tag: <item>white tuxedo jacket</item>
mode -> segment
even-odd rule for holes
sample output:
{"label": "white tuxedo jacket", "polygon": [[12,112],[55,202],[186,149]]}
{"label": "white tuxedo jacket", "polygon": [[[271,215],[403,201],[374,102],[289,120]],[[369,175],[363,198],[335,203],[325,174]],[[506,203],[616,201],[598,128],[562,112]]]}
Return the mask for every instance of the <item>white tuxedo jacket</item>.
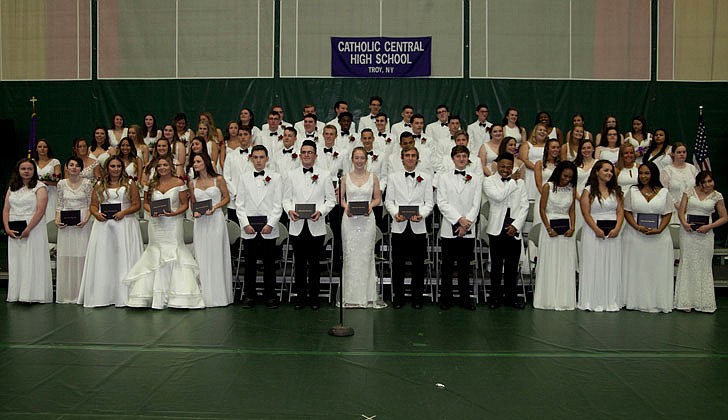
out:
{"label": "white tuxedo jacket", "polygon": [[[315,222],[308,220],[308,227],[312,236],[323,236],[326,232],[325,217],[333,208],[335,204],[335,195],[332,181],[327,170],[315,164],[313,173],[303,174],[303,169],[301,168],[290,171],[284,181],[283,208],[286,213],[295,209],[296,204],[316,204],[316,210],[321,212],[321,217]],[[294,236],[298,236],[303,228],[304,220],[300,219],[294,222],[290,220],[289,233]]]}
{"label": "white tuxedo jacket", "polygon": [[492,176],[486,177],[483,185],[483,189],[490,203],[487,231],[487,234],[497,236],[502,232],[503,225],[507,209],[510,209],[510,217],[515,220],[511,223],[518,231],[516,238],[521,238],[521,232],[527,216],[529,207],[529,201],[523,179],[515,180],[502,181],[499,173]]}
{"label": "white tuxedo jacket", "polygon": [[[228,205],[229,208],[235,208],[235,201],[237,185],[242,175],[246,172],[254,170],[249,158],[252,148],[252,146],[246,149],[237,148],[233,149],[228,148],[226,152],[226,157],[224,163],[223,176],[226,181],[229,190],[231,202]],[[241,150],[247,150],[247,153],[241,153]]]}
{"label": "white tuxedo jacket", "polygon": [[438,173],[436,181],[437,195],[437,204],[442,214],[442,220],[440,230],[440,237],[445,238],[454,238],[452,231],[452,227],[457,224],[460,217],[464,217],[473,222],[471,229],[469,234],[465,235],[466,238],[475,238],[475,224],[480,209],[482,190],[482,177],[479,177],[471,171],[466,169],[466,176],[459,175],[454,174],[454,170]]}
{"label": "white tuxedo jacket", "polygon": [[[276,239],[279,235],[278,223],[280,219],[282,210],[282,177],[273,170],[265,169],[265,176],[253,177],[253,169],[246,172],[241,176],[236,188],[237,194],[235,201],[236,213],[242,228],[250,224],[247,216],[267,216],[267,224],[273,228],[272,233],[261,235],[266,239]],[[241,228],[241,235],[242,239],[253,239],[255,234],[249,235]]]}
{"label": "white tuxedo jacket", "polygon": [[[404,170],[394,173],[390,173],[388,177],[388,189],[385,202],[385,206],[388,212],[392,216],[391,229],[392,233],[402,233],[406,229],[407,223],[410,223],[412,230],[415,234],[426,233],[425,218],[431,213],[434,205],[433,182],[433,176],[428,173],[422,173],[416,170],[414,178],[405,176]],[[399,212],[399,206],[412,206],[414,205],[419,206],[419,213],[423,218],[420,222],[408,221],[398,222],[393,218]]]}

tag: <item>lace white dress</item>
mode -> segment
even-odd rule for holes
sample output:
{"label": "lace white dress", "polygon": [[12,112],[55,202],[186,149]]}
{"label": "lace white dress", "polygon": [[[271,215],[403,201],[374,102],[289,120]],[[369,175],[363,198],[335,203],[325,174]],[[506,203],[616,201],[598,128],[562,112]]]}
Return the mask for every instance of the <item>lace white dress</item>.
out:
{"label": "lace white dress", "polygon": [[[46,185],[48,196],[48,201],[45,213],[46,221],[51,221],[55,219],[56,209],[57,187],[54,185]],[[54,158],[49,161],[42,169],[36,164],[37,171],[39,179],[41,179],[45,176],[52,176],[54,173],[54,168],[61,165],[59,161]]]}
{"label": "lace white dress", "polygon": [[[622,243],[620,235],[616,238],[599,239],[591,228],[585,223],[582,229],[579,268],[580,276],[578,298],[578,308],[583,310],[598,311],[616,311],[620,310],[622,259]],[[591,204],[591,215],[595,222],[599,220],[616,220],[618,203],[615,193],[600,202],[596,196]],[[587,186],[584,191],[589,191],[591,187]]]}
{"label": "lace white dress", "polygon": [[[675,288],[674,308],[682,310],[693,309],[704,312],[714,312],[716,308],[715,294],[712,267],[712,261],[714,245],[714,234],[712,230],[705,234],[694,232],[687,232],[681,227],[679,232],[681,256]],[[687,209],[687,214],[709,216],[713,214],[716,204],[724,198],[720,192],[715,191],[701,201],[695,192],[695,188],[691,188],[684,192],[688,196]]]}
{"label": "lace white dress", "polygon": [[[56,303],[76,303],[78,299],[88,244],[94,221],[90,220],[83,227],[73,226],[67,226],[58,230],[56,268]],[[82,177],[80,185],[75,189],[70,186],[67,179],[58,182],[58,195],[56,207],[59,211],[68,210],[80,210],[82,222],[89,216],[89,207],[94,183]]]}
{"label": "lace white dress", "polygon": [[[149,244],[140,258],[125,277],[123,283],[129,286],[128,306],[137,307],[151,307],[155,309],[163,309],[167,307],[184,308],[205,308],[198,279],[199,268],[192,254],[184,244],[183,233],[183,214],[171,217],[162,216],[149,218]],[[169,198],[173,212],[180,206],[179,194],[188,188],[183,185],[168,189],[164,194],[155,188],[150,199],[155,200]]]}
{"label": "lace white dress", "polygon": [[[86,307],[93,307],[113,305],[120,307],[125,306],[128,298],[128,289],[126,285],[122,284],[122,280],[141,255],[143,246],[139,223],[135,215],[128,215],[121,220],[112,220],[99,221],[94,218],[86,254],[78,302]],[[121,203],[122,210],[128,208],[131,202],[126,191],[127,186],[108,189],[100,203]]]}
{"label": "lace white dress", "polygon": [[[376,227],[373,212],[366,216],[354,216],[350,217],[345,214],[342,219],[343,264],[342,271],[344,296],[343,294],[344,307],[382,307],[378,302],[377,285],[374,257],[374,250],[376,235]],[[362,201],[371,202],[374,184],[374,175],[370,173],[368,180],[360,188],[351,181],[351,176],[346,176],[346,198],[348,202]]]}
{"label": "lace white dress", "polygon": [[[47,303],[53,301],[53,290],[45,215],[31,231],[27,238],[19,239],[8,238],[8,287],[7,302],[34,302]],[[9,221],[23,221],[30,222],[37,209],[36,191],[47,186],[38,180],[35,187],[31,189],[25,186],[15,191],[8,190],[10,208]]]}
{"label": "lace white dress", "polygon": [[[536,280],[533,305],[537,309],[572,310],[576,307],[576,264],[577,266],[575,236],[569,237],[562,235],[550,237],[547,232],[546,226],[542,225],[540,233],[538,252],[538,263],[536,267]],[[573,201],[573,187],[557,187],[555,192],[552,183],[548,181],[549,191],[546,213],[549,220],[560,219],[569,219],[569,210]]]}
{"label": "lace white dress", "polygon": [[[689,163],[685,163],[684,168],[678,168],[673,165],[668,165],[661,169],[660,178],[664,187],[668,189],[673,201],[678,206],[682,198],[683,193],[695,186],[695,179],[698,173],[697,167]],[[680,223],[676,215],[670,223]]]}
{"label": "lace white dress", "polygon": [[92,164],[88,165],[85,165],[80,174],[81,177],[89,180],[95,183],[96,182],[96,178],[94,172],[95,168],[100,165],[99,164],[98,160],[94,160]]}
{"label": "lace white dress", "polygon": [[[623,245],[622,280],[623,297],[621,301],[627,308],[647,312],[671,312],[672,308],[674,285],[673,277],[674,271],[674,256],[672,240],[668,228],[658,235],[646,235],[637,231],[625,222],[621,236]],[[672,199],[666,188],[663,188],[648,202],[636,185],[625,190],[624,211],[631,211],[636,221],[639,213],[652,214],[660,214],[660,223],[664,214],[671,215],[674,208]]]}
{"label": "lace white dress", "polygon": [[[207,307],[226,306],[233,303],[232,270],[229,240],[226,221],[222,210],[218,209],[210,216],[204,215],[196,219],[194,223],[194,247],[195,257],[199,266],[199,277],[203,299]],[[195,201],[199,202],[211,199],[213,206],[220,202],[222,195],[215,178],[213,186],[203,189],[197,187],[197,178],[193,181]]]}

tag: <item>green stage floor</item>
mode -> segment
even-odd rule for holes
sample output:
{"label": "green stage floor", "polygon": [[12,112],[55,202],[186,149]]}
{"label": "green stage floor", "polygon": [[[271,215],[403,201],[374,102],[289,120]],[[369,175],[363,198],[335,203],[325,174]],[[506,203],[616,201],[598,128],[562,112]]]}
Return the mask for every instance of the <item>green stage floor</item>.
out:
{"label": "green stage floor", "polygon": [[86,309],[73,305],[0,303],[0,417],[18,419],[131,418],[354,419],[456,419],[635,418],[728,419],[728,298],[720,297],[716,315],[693,313],[649,314],[627,311],[617,313],[553,312],[502,308],[494,312],[481,305],[474,313],[458,308],[443,312],[433,305],[420,309],[346,310],[346,323],[356,328],[355,337],[331,338],[326,330],[338,320],[335,307],[297,311],[287,304],[274,311],[260,306],[248,311],[239,306],[195,311],[176,310]]}

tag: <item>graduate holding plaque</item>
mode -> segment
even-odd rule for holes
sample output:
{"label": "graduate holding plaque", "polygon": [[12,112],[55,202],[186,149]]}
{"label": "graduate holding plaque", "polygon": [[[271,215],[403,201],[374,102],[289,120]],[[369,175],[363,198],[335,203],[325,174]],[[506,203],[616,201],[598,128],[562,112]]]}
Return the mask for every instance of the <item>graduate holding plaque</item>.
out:
{"label": "graduate holding plaque", "polygon": [[244,295],[242,304],[243,308],[252,308],[256,303],[257,296],[256,285],[257,260],[263,260],[264,271],[263,275],[264,285],[263,298],[267,307],[272,309],[280,307],[280,303],[275,290],[276,273],[275,258],[275,242],[279,235],[278,223],[282,213],[282,201],[283,181],[281,175],[270,169],[265,169],[269,159],[266,147],[262,145],[257,145],[252,148],[251,156],[252,168],[241,175],[235,189],[236,193],[235,207],[241,230],[241,236],[244,241],[245,259]]}
{"label": "graduate holding plaque", "polygon": [[417,170],[417,165],[419,158],[418,150],[413,146],[407,146],[400,151],[401,159],[405,170],[389,173],[388,178],[388,189],[385,204],[388,213],[392,215],[391,230],[392,255],[393,263],[392,271],[393,295],[393,308],[398,309],[403,306],[405,290],[404,285],[405,264],[407,260],[411,261],[412,267],[412,288],[411,292],[413,307],[417,309],[422,308],[422,299],[425,270],[425,260],[427,253],[427,232],[425,224],[425,219],[432,211],[434,204],[432,181],[432,176],[428,173],[423,173]]}
{"label": "graduate holding plaque", "polygon": [[623,197],[614,172],[614,165],[608,160],[599,160],[593,166],[580,200],[580,204],[584,219],[584,225],[582,229],[579,273],[580,277],[578,297],[578,309],[596,311],[620,311],[623,294],[621,290],[622,284],[622,245],[618,237],[623,221]]}
{"label": "graduate holding plaque", "polygon": [[[467,147],[460,145],[452,148],[450,154],[454,166],[454,170],[438,172],[434,185],[437,190],[437,204],[442,214],[442,219],[440,225],[440,241],[442,245],[442,273],[440,295],[440,309],[447,310],[453,305],[452,283],[454,267],[457,263],[459,302],[462,307],[471,310],[475,310],[475,304],[470,297],[470,262],[474,256],[475,236],[475,223],[479,214],[483,184],[483,177],[467,169],[469,162],[470,153]],[[511,164],[513,158],[510,154]]]}
{"label": "graduate holding plaque", "polygon": [[[682,226],[679,236],[681,253],[675,289],[674,308],[688,312],[694,310],[704,312],[715,312],[716,306],[712,267],[712,261],[714,245],[714,236],[713,229],[723,225],[728,221],[728,216],[722,194],[715,189],[715,181],[711,171],[700,171],[696,177],[695,182],[696,186],[688,189],[683,193],[678,212],[679,219]],[[719,217],[711,223],[710,217],[716,209]],[[703,218],[699,224],[695,222]],[[706,218],[708,223],[703,223]]]}
{"label": "graduate holding plaque", "polygon": [[556,167],[547,182],[542,186],[539,207],[542,223],[538,248],[538,263],[536,267],[536,280],[533,305],[537,309],[572,310],[576,307],[576,246],[574,238],[575,226],[575,211],[577,176],[577,167],[571,161],[561,161]]}
{"label": "graduate holding plaque", "polygon": [[83,160],[79,157],[71,157],[65,165],[65,171],[67,178],[57,182],[57,198],[55,222],[59,229],[57,242],[56,297],[56,303],[76,303],[79,295],[81,281],[92,224],[88,223],[91,215],[89,209],[94,182],[80,176],[83,166]]}
{"label": "graduate holding plaque", "polygon": [[229,193],[224,178],[215,171],[210,157],[206,154],[195,154],[192,158],[194,179],[189,182],[191,201],[193,209],[192,214],[195,219],[193,232],[195,257],[200,268],[199,277],[204,302],[207,307],[213,307],[226,306],[233,303],[234,294],[233,290],[231,256],[226,220],[222,209],[230,200]]}
{"label": "graduate holding plaque", "polygon": [[[77,303],[82,304],[86,307],[93,307],[113,305],[126,306],[128,295],[128,287],[122,283],[123,279],[142,254],[142,238],[136,213],[141,207],[139,194],[136,183],[130,179],[124,168],[124,160],[114,155],[106,161],[103,176],[95,186],[91,198],[90,212],[94,219],[87,249],[79,295]],[[103,213],[104,206],[118,206],[118,211]]]}
{"label": "graduate holding plaque", "polygon": [[343,303],[346,308],[381,308],[387,306],[378,301],[377,288],[377,280],[374,261],[374,249],[377,229],[372,211],[381,201],[381,196],[378,177],[367,170],[368,152],[362,147],[355,147],[351,154],[353,170],[342,177],[342,205],[344,212],[342,221],[343,261],[342,273],[343,287]]}
{"label": "graduate holding plaque", "polygon": [[325,217],[333,208],[335,204],[334,188],[327,169],[315,164],[317,157],[317,143],[309,139],[303,141],[300,150],[301,167],[290,171],[284,181],[283,206],[290,220],[289,232],[292,240],[295,266],[295,289],[296,294],[295,309],[300,309],[309,304],[313,310],[319,309],[320,305],[318,296],[320,291],[320,265],[326,232]]}
{"label": "graduate holding plaque", "polygon": [[668,228],[674,207],[672,197],[667,188],[664,188],[660,180],[660,170],[652,161],[638,166],[638,185],[632,186],[625,192],[624,205],[624,218],[628,225],[622,232],[623,253],[622,258],[623,303],[627,308],[647,312],[672,312],[674,283],[673,279],[674,265],[673,244]]}

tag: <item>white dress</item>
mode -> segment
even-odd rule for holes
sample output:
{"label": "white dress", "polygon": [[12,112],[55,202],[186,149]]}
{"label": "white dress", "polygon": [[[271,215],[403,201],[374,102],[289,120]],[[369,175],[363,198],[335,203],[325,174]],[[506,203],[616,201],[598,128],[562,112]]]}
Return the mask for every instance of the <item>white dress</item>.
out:
{"label": "white dress", "polygon": [[[542,224],[538,249],[538,263],[536,267],[536,280],[533,305],[537,309],[573,310],[576,305],[576,251],[575,236],[569,237],[562,235],[555,237],[550,237],[547,232],[546,226]],[[546,213],[549,220],[558,219],[569,219],[569,210],[573,200],[573,187],[558,187],[554,192],[552,183],[548,181],[549,189],[549,195],[546,209]]]}
{"label": "white dress", "polygon": [[[125,306],[128,298],[128,287],[121,282],[123,278],[139,258],[142,252],[142,241],[139,223],[135,215],[128,215],[119,221],[113,220],[99,221],[94,218],[87,250],[78,302],[86,307],[93,307],[115,305],[119,307]],[[131,203],[126,190],[126,185],[121,187],[108,189],[104,194],[101,203],[121,203],[122,210],[128,208]]]}
{"label": "white dress", "polygon": [[[344,214],[342,220],[343,265],[342,270],[344,296],[343,300],[345,307],[378,307],[377,282],[374,259],[374,250],[376,235],[376,227],[373,212],[366,216],[354,216],[350,217]],[[346,176],[346,198],[348,202],[362,201],[371,202],[374,184],[374,175],[370,173],[368,180],[360,188],[351,181],[351,176]]]}
{"label": "white dress", "polygon": [[[672,165],[668,165],[661,169],[660,178],[664,187],[667,188],[675,204],[679,205],[682,198],[683,193],[689,189],[695,186],[695,179],[698,173],[697,168],[693,165],[686,162],[684,168],[677,168]],[[670,223],[679,223],[676,215]]]}
{"label": "white dress", "polygon": [[618,147],[611,149],[607,147],[602,147],[600,151],[600,155],[599,160],[605,160],[609,161],[613,164],[617,164],[616,163],[619,157],[619,152],[620,148]]}
{"label": "white dress", "polygon": [[[98,161],[94,159],[93,163],[84,167],[81,172],[80,175],[81,177],[89,180],[95,183],[96,181],[96,177],[94,173],[95,168],[100,165]],[[54,216],[55,218],[55,213]]]}
{"label": "white dress", "polygon": [[[27,238],[19,239],[8,238],[8,287],[7,302],[34,302],[47,303],[53,301],[53,293],[52,278],[45,215],[31,231]],[[37,208],[36,192],[41,188],[46,188],[45,184],[39,181],[33,189],[24,186],[16,191],[8,191],[10,208],[9,221],[15,221],[24,220],[29,223],[35,213]]]}
{"label": "white dress", "polygon": [[485,165],[490,166],[495,160],[498,156],[498,152],[493,150],[491,146],[490,147],[491,142],[490,140],[486,142],[482,146],[485,151],[486,159]]}
{"label": "white dress", "polygon": [[671,151],[671,147],[667,147],[665,153],[654,158],[649,160],[657,165],[661,173],[666,166],[670,165],[673,163],[672,159],[670,155]]}
{"label": "white dress", "polygon": [[[47,222],[55,219],[56,211],[57,191],[57,187],[53,185],[46,185],[48,196],[48,202],[46,207],[45,216]],[[39,179],[43,178],[45,176],[52,176],[54,173],[54,168],[61,165],[57,159],[53,158],[42,168],[41,168],[36,164],[37,171]]]}
{"label": "white dress", "polygon": [[[151,307],[155,309],[163,309],[167,307],[184,308],[205,308],[198,279],[199,268],[192,254],[184,244],[183,233],[183,214],[172,217],[161,216],[149,218],[149,243],[140,258],[125,277],[123,283],[129,286],[128,306],[137,307]],[[173,212],[180,206],[179,194],[187,189],[185,185],[170,188],[165,194],[155,189],[152,193],[151,200],[169,198]]]}
{"label": "white dress", "polygon": [[[217,209],[213,214],[208,216],[204,215],[196,219],[194,223],[194,247],[195,257],[199,266],[199,277],[203,299],[207,307],[227,306],[233,302],[232,271],[230,248],[226,222],[225,217],[221,209]],[[214,185],[204,189],[197,187],[197,178],[193,182],[195,200],[199,202],[211,199],[213,206],[220,202],[222,194],[214,179]]]}
{"label": "white dress", "polygon": [[[525,171],[524,176],[524,180],[529,200],[537,200],[540,196],[540,192],[535,183],[535,172],[532,170],[524,167]],[[534,165],[543,158],[544,150],[544,146],[536,146],[532,144],[529,144],[528,160],[530,160]]]}
{"label": "white dress", "polygon": [[513,137],[516,141],[517,144],[521,144],[522,140],[523,141],[520,127],[516,126],[517,127],[512,128],[507,125],[505,125],[504,127],[503,125],[504,133],[504,138],[507,137]]}
{"label": "white dress", "polygon": [[[618,311],[621,306],[619,300],[621,295],[622,245],[620,237],[615,238],[599,239],[591,228],[585,223],[582,229],[580,254],[579,273],[580,273],[578,299],[578,308],[583,310],[600,311]],[[599,220],[616,220],[618,204],[617,198],[614,193],[600,203],[596,196],[591,204],[591,215],[595,222]],[[590,191],[590,187],[586,186],[585,191]]]}
{"label": "white dress", "polygon": [[122,130],[122,134],[118,139],[116,136],[113,129],[108,129],[107,132],[109,140],[109,144],[113,147],[117,147],[120,140],[123,138],[128,136],[128,129],[129,128],[125,127]]}
{"label": "white dress", "polygon": [[103,168],[105,164],[106,161],[111,157],[108,151],[104,151],[101,155],[97,156],[92,153],[89,154],[89,157],[96,160],[101,167]]}
{"label": "white dress", "polygon": [[622,188],[624,194],[630,187],[638,184],[638,165],[636,164],[631,168],[623,168],[620,172],[617,178],[618,185]]}
{"label": "white dress", "polygon": [[[91,232],[93,221],[89,220],[83,227],[69,226],[58,230],[57,242],[56,275],[56,303],[76,303],[78,299],[88,244]],[[82,178],[79,186],[75,190],[70,186],[67,179],[61,180],[58,184],[58,190],[57,207],[59,211],[66,210],[80,210],[82,222],[89,216],[89,206],[94,183]]]}
{"label": "white dress", "polygon": [[[715,294],[712,267],[712,263],[714,244],[714,234],[712,230],[705,234],[694,232],[687,232],[681,227],[679,232],[680,244],[680,262],[675,289],[674,308],[684,310],[693,309],[704,312],[714,312],[716,308]],[[716,204],[723,199],[722,193],[715,191],[701,201],[695,192],[695,188],[690,188],[684,193],[688,196],[687,209],[687,215],[699,215],[710,216],[714,211]]]}
{"label": "white dress", "polygon": [[[637,231],[625,222],[625,226],[621,234],[623,247],[622,280],[624,298],[620,301],[628,308],[648,312],[672,312],[674,282],[673,278],[674,270],[674,257],[672,240],[668,229],[657,235],[646,235]],[[672,200],[666,188],[663,188],[648,202],[635,185],[625,191],[624,209],[631,212],[636,222],[639,213],[660,214],[660,220],[664,214],[671,215],[674,208]]]}

